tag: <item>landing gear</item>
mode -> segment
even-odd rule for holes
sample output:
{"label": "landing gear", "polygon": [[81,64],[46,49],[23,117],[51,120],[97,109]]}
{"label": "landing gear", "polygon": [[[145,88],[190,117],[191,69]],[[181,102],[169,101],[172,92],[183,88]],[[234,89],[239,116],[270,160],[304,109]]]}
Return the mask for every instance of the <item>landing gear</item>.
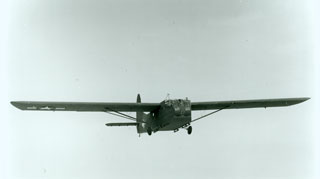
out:
{"label": "landing gear", "polygon": [[189,126],[187,129],[187,133],[190,135],[192,132],[192,126]]}
{"label": "landing gear", "polygon": [[152,133],[152,130],[150,129],[148,129],[147,132],[150,137]]}

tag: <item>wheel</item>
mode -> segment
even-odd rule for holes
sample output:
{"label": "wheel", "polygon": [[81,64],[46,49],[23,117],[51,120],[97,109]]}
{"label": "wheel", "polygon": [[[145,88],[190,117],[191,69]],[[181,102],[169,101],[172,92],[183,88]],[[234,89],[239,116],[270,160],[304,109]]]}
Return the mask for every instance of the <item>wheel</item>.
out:
{"label": "wheel", "polygon": [[192,126],[189,126],[187,129],[188,134],[190,135],[192,132]]}
{"label": "wheel", "polygon": [[152,133],[152,130],[150,129],[148,129],[147,132],[150,137]]}

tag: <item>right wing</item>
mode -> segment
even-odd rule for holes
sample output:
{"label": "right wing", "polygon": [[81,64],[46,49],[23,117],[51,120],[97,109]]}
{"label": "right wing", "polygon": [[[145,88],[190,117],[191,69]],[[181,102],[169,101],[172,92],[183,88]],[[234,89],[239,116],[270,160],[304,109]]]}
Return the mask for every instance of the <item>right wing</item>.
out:
{"label": "right wing", "polygon": [[111,111],[132,112],[149,112],[154,110],[160,107],[160,103],[101,103],[95,102],[97,103],[89,102],[50,102],[30,101],[12,101],[11,104],[19,109],[24,110],[28,110],[51,111],[69,111],[92,112],[102,112]]}
{"label": "right wing", "polygon": [[305,101],[311,98],[290,98],[270,99],[265,99],[249,100],[245,100],[225,101],[221,101],[201,102],[192,102],[191,105],[191,109],[194,110],[204,110],[225,109],[231,109],[252,108],[260,108],[275,107],[288,106],[297,104]]}

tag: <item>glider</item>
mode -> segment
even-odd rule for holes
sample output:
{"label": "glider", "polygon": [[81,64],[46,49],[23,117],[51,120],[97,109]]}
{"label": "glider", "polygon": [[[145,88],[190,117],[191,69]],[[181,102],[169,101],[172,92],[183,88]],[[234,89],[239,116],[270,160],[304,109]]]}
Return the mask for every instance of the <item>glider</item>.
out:
{"label": "glider", "polygon": [[[106,126],[136,126],[138,134],[145,133],[151,134],[160,131],[172,131],[176,132],[180,129],[186,129],[188,134],[192,134],[192,129],[191,124],[196,121],[203,118],[225,109],[259,108],[276,107],[282,107],[289,106],[304,102],[311,98],[292,98],[270,99],[246,100],[224,101],[198,102],[191,102],[188,98],[184,99],[167,99],[159,103],[141,103],[141,96],[138,94],[136,103],[120,103],[76,102],[51,102],[29,101],[11,101],[11,104],[21,110],[42,111],[67,111],[90,112],[105,112],[131,120],[133,122],[117,123],[107,123]],[[190,113],[198,110],[214,110],[214,111],[193,120]],[[136,112],[136,117],[133,117],[122,112]]]}

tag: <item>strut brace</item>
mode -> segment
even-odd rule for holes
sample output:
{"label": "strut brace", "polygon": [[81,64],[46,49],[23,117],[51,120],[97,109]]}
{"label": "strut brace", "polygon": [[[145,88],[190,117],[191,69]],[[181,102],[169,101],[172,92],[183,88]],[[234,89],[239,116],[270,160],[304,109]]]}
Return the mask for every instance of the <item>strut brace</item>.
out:
{"label": "strut brace", "polygon": [[[127,119],[135,121],[137,121],[137,119],[133,117],[128,115],[112,109],[107,107],[105,109],[107,110],[103,111],[109,114],[113,115]],[[111,111],[116,113],[118,114],[115,114],[108,111]]]}
{"label": "strut brace", "polygon": [[[107,109],[103,112],[105,112],[112,115],[120,117],[127,119],[132,120],[137,122],[137,119],[131,116],[120,112],[107,107],[104,109]],[[140,121],[137,123],[146,123],[148,122]],[[110,111],[117,113],[115,114],[108,111]]]}
{"label": "strut brace", "polygon": [[226,106],[224,107],[219,109],[207,114],[193,120],[190,122],[194,122],[198,120],[213,114],[218,112],[231,106],[229,105],[230,106]]}

